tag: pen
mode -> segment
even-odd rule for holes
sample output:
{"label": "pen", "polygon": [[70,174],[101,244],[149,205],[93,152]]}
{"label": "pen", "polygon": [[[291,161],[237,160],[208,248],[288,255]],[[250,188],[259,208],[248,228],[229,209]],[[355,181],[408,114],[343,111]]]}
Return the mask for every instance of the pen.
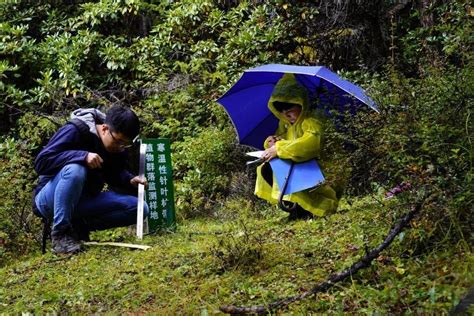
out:
{"label": "pen", "polygon": [[264,162],[264,159],[262,158],[261,158],[251,161],[246,162],[246,164],[247,166],[255,164],[258,164]]}

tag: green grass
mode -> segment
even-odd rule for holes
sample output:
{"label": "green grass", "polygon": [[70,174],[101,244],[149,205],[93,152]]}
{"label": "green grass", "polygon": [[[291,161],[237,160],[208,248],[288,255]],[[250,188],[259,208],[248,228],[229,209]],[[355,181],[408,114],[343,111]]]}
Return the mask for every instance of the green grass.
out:
{"label": "green grass", "polygon": [[[368,200],[341,206],[341,211],[327,218],[287,223],[281,213],[275,210],[265,210],[265,215],[251,216],[246,212],[229,216],[229,220],[183,220],[176,232],[145,237],[143,243],[153,247],[146,251],[102,246],[89,246],[86,252],[68,258],[36,253],[11,263],[0,270],[0,313],[38,313],[55,312],[94,313],[211,314],[219,313],[219,306],[225,304],[254,305],[297,294],[309,289],[332,273],[346,268],[364,254],[366,245],[371,248],[381,242],[390,227],[394,214],[379,203]],[[416,229],[406,230],[404,238],[397,238],[393,245],[368,268],[328,291],[290,305],[284,312],[299,314],[306,313],[342,314],[347,313],[378,314],[423,313],[447,313],[474,282],[474,256],[461,244],[410,255],[406,248],[417,233]],[[134,241],[131,236],[125,241]]]}

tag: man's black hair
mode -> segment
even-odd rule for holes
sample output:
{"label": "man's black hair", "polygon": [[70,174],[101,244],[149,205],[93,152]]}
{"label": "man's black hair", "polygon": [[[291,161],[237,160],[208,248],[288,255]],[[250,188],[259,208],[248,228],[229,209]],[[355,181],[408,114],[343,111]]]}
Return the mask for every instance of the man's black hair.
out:
{"label": "man's black hair", "polygon": [[140,126],[139,120],[137,116],[130,108],[120,105],[116,105],[107,110],[106,115],[105,124],[107,124],[112,132],[121,133],[128,138],[132,140],[139,134]]}
{"label": "man's black hair", "polygon": [[286,102],[281,102],[277,101],[272,103],[275,109],[279,112],[280,112],[291,109],[292,107],[297,106],[301,107],[299,104]]}

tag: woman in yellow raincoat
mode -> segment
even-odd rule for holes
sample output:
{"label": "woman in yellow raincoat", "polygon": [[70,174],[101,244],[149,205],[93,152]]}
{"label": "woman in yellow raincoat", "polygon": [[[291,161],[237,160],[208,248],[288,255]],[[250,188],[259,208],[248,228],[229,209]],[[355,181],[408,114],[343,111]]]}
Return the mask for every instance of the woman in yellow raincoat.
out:
{"label": "woman in yellow raincoat", "polygon": [[[265,150],[262,157],[266,162],[275,157],[283,159],[289,159],[297,163],[312,159],[316,159],[324,169],[324,164],[321,149],[323,140],[324,122],[324,116],[310,109],[308,94],[306,89],[298,83],[293,74],[285,74],[279,81],[273,90],[268,106],[272,113],[280,120],[276,133],[265,140],[264,146]],[[323,183],[315,188],[309,189],[284,196],[284,201],[290,201],[298,205],[295,212],[289,216],[291,220],[300,217],[307,217],[308,212],[316,216],[323,216],[336,210],[338,205],[338,200],[335,190],[329,185]],[[272,175],[269,176],[269,163],[264,163],[257,168],[257,177],[255,191],[255,195],[277,205],[280,194],[278,186]]]}

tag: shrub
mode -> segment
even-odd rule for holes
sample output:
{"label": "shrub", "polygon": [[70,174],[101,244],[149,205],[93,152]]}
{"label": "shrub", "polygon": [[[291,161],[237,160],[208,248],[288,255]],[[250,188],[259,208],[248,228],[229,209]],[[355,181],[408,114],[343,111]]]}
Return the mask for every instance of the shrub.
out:
{"label": "shrub", "polygon": [[175,176],[178,180],[176,183],[177,191],[176,203],[178,208],[185,217],[199,215],[208,215],[212,214],[215,205],[228,191],[229,181],[232,170],[238,166],[238,161],[242,161],[242,154],[238,152],[235,140],[234,131],[229,128],[221,131],[213,126],[204,130],[195,137],[186,137],[182,142],[176,143],[174,148]]}
{"label": "shrub", "polygon": [[381,110],[381,114],[361,113],[350,120],[349,127],[353,132],[349,134],[340,133],[340,138],[348,140],[353,146],[350,159],[352,174],[348,192],[354,195],[366,194],[372,191],[374,184],[387,190],[402,183],[411,183],[412,193],[405,196],[407,204],[413,201],[419,192],[427,192],[431,194],[430,202],[425,205],[423,215],[419,220],[429,237],[429,244],[444,238],[462,239],[470,235],[474,219],[471,212],[473,199],[472,136],[473,82],[472,67],[457,70],[448,68],[436,69],[430,68],[425,70],[431,74],[418,80],[403,77],[397,72],[389,71],[387,78],[372,81],[372,89],[377,92],[374,97]]}
{"label": "shrub", "polygon": [[31,193],[35,178],[31,170],[31,162],[30,149],[26,143],[20,142],[12,138],[6,138],[0,144],[0,186],[2,189],[0,193],[0,263],[4,262],[9,259],[11,253],[22,254],[28,249],[32,241],[39,240],[39,220],[33,215],[31,207],[32,200]]}
{"label": "shrub", "polygon": [[0,262],[8,259],[11,253],[21,254],[26,252],[34,242],[39,242],[41,237],[40,220],[32,213],[32,190],[36,184],[37,176],[33,169],[33,160],[45,142],[56,130],[61,119],[44,116],[36,116],[31,113],[25,113],[19,121],[22,128],[15,132],[16,137],[2,137],[0,144],[0,185],[2,189],[0,195]]}
{"label": "shrub", "polygon": [[263,235],[255,233],[248,229],[244,222],[240,222],[241,229],[237,235],[229,233],[219,239],[216,245],[211,248],[211,253],[216,259],[219,272],[223,272],[234,269],[240,269],[246,272],[251,273],[256,270],[259,262],[263,259],[264,253],[264,247],[265,241]]}

